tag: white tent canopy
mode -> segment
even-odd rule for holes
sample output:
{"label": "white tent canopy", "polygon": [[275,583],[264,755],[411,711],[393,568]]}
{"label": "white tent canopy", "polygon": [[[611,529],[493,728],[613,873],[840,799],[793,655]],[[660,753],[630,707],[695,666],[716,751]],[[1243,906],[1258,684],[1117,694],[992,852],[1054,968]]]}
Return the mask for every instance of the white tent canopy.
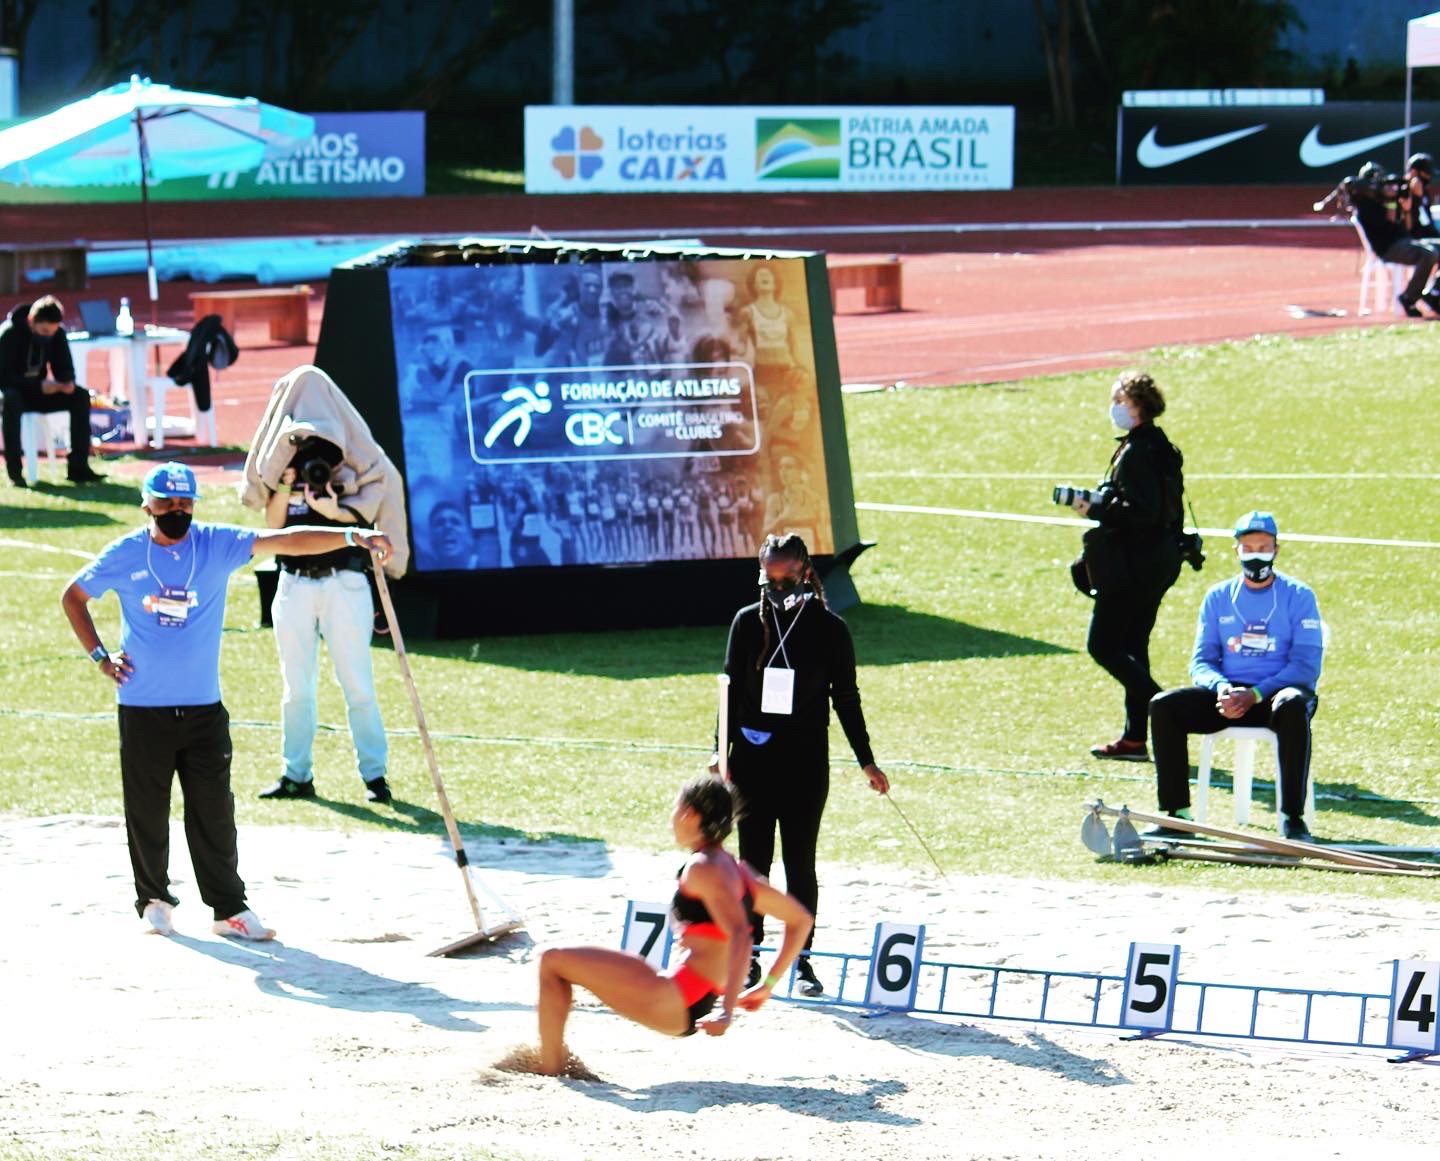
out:
{"label": "white tent canopy", "polygon": [[1405,155],[1410,156],[1410,128],[1412,121],[1412,98],[1413,70],[1418,67],[1440,67],[1440,11],[1408,21],[1406,51],[1407,72],[1406,76]]}

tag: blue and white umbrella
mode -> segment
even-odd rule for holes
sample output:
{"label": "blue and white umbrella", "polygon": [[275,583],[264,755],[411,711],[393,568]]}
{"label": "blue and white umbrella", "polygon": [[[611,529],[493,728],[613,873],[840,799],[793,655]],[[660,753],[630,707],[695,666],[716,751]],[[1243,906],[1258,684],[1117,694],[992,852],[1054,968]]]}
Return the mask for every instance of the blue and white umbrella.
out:
{"label": "blue and white umbrella", "polygon": [[139,185],[144,216],[151,304],[158,298],[149,219],[148,182],[228,171],[248,171],[299,150],[314,133],[314,118],[257,101],[178,89],[136,77],[0,133],[0,181],[32,186]]}

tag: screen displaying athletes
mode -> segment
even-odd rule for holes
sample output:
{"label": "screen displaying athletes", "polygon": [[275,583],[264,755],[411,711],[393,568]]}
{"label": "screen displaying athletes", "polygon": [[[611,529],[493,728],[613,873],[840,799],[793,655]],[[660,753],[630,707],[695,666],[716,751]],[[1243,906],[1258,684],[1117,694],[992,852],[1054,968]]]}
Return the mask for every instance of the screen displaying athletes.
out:
{"label": "screen displaying athletes", "polygon": [[752,557],[767,534],[797,532],[817,555],[834,551],[803,260],[718,259],[394,268],[388,272],[416,569],[438,571]]}

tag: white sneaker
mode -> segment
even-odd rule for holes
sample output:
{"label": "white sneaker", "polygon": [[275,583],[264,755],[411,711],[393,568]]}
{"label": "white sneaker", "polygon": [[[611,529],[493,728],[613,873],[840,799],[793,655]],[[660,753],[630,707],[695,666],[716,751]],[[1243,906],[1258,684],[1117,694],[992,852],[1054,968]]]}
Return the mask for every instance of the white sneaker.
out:
{"label": "white sneaker", "polygon": [[160,900],[150,900],[144,909],[142,917],[147,926],[146,933],[168,936],[175,934],[172,919],[173,907],[170,903]]}
{"label": "white sneaker", "polygon": [[254,941],[266,941],[274,938],[276,931],[265,927],[257,915],[248,908],[227,919],[213,921],[212,931],[216,934],[233,938]]}

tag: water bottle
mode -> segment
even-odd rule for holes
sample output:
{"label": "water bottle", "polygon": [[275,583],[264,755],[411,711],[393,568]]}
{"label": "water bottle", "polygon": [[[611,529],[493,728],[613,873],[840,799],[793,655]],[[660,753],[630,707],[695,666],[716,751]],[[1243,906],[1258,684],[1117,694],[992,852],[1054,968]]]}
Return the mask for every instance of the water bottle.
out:
{"label": "water bottle", "polygon": [[129,297],[121,297],[120,306],[115,322],[116,333],[123,336],[132,336],[134,331],[134,320],[130,310]]}

